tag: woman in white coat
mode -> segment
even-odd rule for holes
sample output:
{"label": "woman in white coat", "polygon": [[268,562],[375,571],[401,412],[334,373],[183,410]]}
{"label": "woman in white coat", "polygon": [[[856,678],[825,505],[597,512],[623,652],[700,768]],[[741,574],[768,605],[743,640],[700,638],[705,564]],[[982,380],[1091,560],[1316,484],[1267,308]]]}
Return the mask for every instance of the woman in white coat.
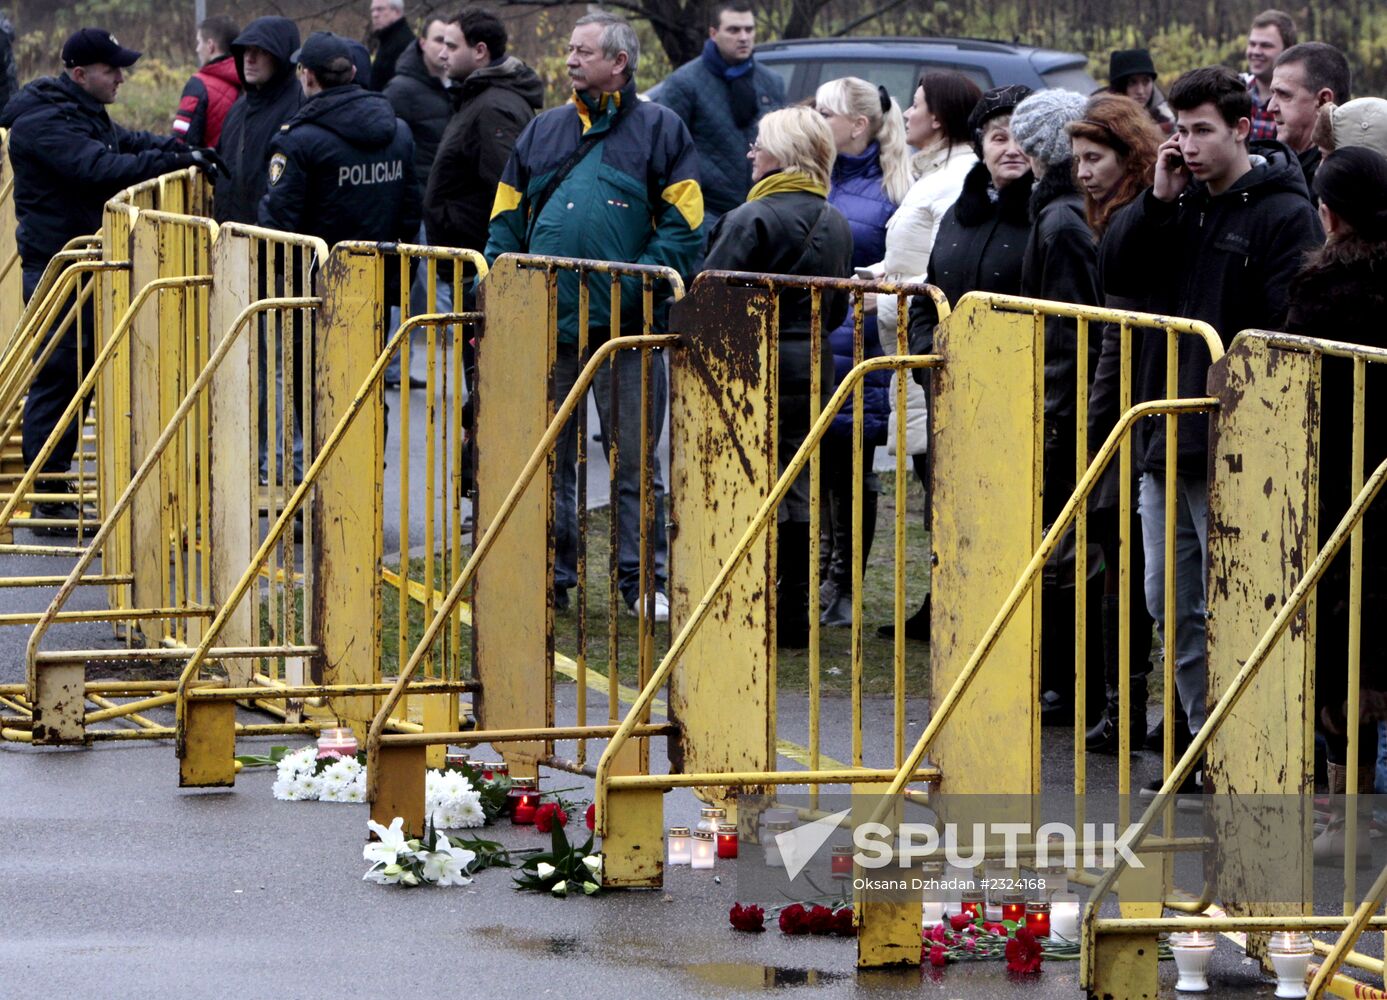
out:
{"label": "woman in white coat", "polygon": [[[945,71],[923,74],[915,91],[911,106],[905,111],[907,144],[919,150],[911,162],[917,178],[887,225],[885,257],[873,270],[892,282],[923,282],[940,221],[959,196],[965,177],[977,162],[967,119],[981,96],[979,88],[962,73]],[[926,464],[927,440],[926,398],[921,387],[906,376],[906,448],[926,492],[926,528],[929,522],[929,483]],[[878,332],[885,355],[909,352],[897,342],[897,297],[884,295],[877,296]],[[906,638],[929,639],[929,601],[927,595],[920,609],[905,622]],[[897,426],[903,415],[897,411],[896,385],[893,380],[891,395],[892,412],[887,446],[894,455],[898,439]],[[877,630],[884,638],[894,637],[894,624],[884,625]]]}

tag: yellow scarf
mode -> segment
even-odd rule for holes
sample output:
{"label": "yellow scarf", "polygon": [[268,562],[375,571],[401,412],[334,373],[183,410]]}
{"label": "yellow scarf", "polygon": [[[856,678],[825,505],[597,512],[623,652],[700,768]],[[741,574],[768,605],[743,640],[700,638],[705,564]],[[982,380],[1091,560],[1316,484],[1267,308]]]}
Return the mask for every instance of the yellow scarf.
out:
{"label": "yellow scarf", "polygon": [[747,196],[747,201],[752,202],[776,193],[801,191],[827,198],[827,189],[807,175],[798,172],[778,171],[764,177],[753,186]]}

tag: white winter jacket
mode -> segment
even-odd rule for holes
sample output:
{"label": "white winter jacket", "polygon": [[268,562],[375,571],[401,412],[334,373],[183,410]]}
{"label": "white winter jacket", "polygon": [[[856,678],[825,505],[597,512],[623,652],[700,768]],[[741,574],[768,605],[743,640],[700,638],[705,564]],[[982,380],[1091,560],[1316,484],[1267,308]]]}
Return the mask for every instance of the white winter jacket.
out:
{"label": "white winter jacket", "polygon": [[[978,161],[969,143],[953,145],[916,154],[912,165],[917,172],[917,179],[887,224],[885,257],[879,266],[884,278],[890,281],[911,282],[924,281],[935,237],[943,216],[959,197],[965,177]],[[907,417],[906,434],[908,455],[923,454],[927,449],[927,420],[924,392],[906,372]],[[878,296],[878,331],[884,353],[896,355],[896,297]],[[894,453],[899,415],[896,411],[896,387],[893,381],[891,394],[892,410],[887,449]]]}

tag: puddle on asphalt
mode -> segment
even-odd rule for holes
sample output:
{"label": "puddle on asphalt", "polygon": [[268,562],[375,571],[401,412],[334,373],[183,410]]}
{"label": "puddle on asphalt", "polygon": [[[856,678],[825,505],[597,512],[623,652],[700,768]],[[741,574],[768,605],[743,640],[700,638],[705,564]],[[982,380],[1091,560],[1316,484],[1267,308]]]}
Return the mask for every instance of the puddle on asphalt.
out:
{"label": "puddle on asphalt", "polygon": [[[603,960],[647,968],[654,964],[669,970],[684,972],[710,986],[726,989],[756,990],[825,985],[846,979],[850,974],[816,969],[774,966],[751,963],[720,962],[688,963],[663,961],[648,954],[614,947],[604,949]],[[509,927],[484,927],[477,929],[474,933],[504,947],[535,956],[565,956],[582,952],[591,953],[591,946],[582,946],[578,938],[571,935],[528,934]],[[914,980],[918,986],[918,971]]]}

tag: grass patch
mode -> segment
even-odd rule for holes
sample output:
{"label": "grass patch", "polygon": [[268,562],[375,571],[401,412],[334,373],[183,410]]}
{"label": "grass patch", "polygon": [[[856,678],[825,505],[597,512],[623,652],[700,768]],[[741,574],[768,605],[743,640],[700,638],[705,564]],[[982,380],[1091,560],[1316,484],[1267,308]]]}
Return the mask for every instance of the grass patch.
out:
{"label": "grass patch", "polygon": [[[634,687],[639,679],[638,623],[617,595],[614,638],[609,627],[609,516],[606,507],[588,512],[586,651],[589,669],[606,674],[614,648],[619,679]],[[895,503],[893,474],[883,474],[877,539],[865,568],[863,595],[863,691],[870,694],[891,693],[894,676],[894,641],[877,637],[876,626],[892,621],[893,532]],[[929,554],[928,536],[922,525],[923,493],[913,475],[909,479],[906,520],[907,615],[914,612],[923,598]],[[848,693],[851,689],[851,629],[820,628],[820,679],[825,693]],[[398,588],[386,585],[382,593],[382,673],[389,677],[398,673],[400,605]],[[778,685],[784,691],[808,690],[809,651],[780,650],[778,660]],[[569,592],[573,603],[568,611],[555,614],[555,646],[557,653],[575,659],[579,644],[578,589]],[[917,642],[906,643],[906,691],[924,694],[928,677],[928,645]],[[426,623],[421,603],[408,602],[408,645],[411,650],[421,637]],[[651,670],[670,646],[669,626],[657,625],[651,647]],[[451,582],[445,555],[435,561],[435,590],[445,592]],[[470,633],[464,627],[458,657],[465,671],[470,665]],[[421,557],[410,560],[410,578],[422,581],[426,561]]]}

